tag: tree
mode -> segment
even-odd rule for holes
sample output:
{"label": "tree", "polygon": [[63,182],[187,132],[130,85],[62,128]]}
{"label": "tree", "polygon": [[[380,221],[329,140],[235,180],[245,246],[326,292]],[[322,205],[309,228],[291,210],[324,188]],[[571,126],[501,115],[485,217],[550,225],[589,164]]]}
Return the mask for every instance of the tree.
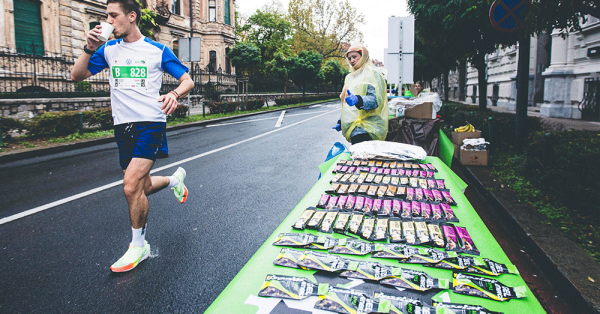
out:
{"label": "tree", "polygon": [[243,42],[235,45],[230,51],[228,55],[231,61],[232,65],[240,71],[237,73],[251,72],[259,67],[261,63],[261,58],[260,49],[251,43],[243,43]]}
{"label": "tree", "polygon": [[339,58],[342,54],[342,44],[351,42],[355,40],[362,40],[362,33],[357,29],[357,25],[364,24],[364,16],[351,6],[348,0],[290,0],[288,10],[288,17],[295,31],[294,38],[294,49],[296,52],[312,50],[321,54],[324,59]]}
{"label": "tree", "polygon": [[341,65],[339,61],[335,60],[329,60],[322,66],[321,71],[323,75],[325,82],[329,82],[335,86],[336,90],[340,90],[344,80],[345,76],[350,72]]}
{"label": "tree", "polygon": [[275,77],[282,79],[284,83],[284,96],[287,100],[287,86],[289,79],[289,74],[290,62],[283,53],[276,53],[273,59],[269,61],[265,62],[265,65],[267,73]]}
{"label": "tree", "polygon": [[306,87],[309,83],[317,80],[320,70],[323,58],[319,53],[312,51],[302,51],[296,56],[289,58],[289,77],[293,80],[295,84],[301,87],[303,91],[303,98],[305,95]]}
{"label": "tree", "polygon": [[262,60],[267,61],[273,59],[276,53],[280,52],[288,55],[291,53],[290,49],[292,25],[285,19],[284,15],[274,11],[269,12],[265,11],[257,10],[246,22],[240,29],[240,34],[245,34],[247,41],[253,43],[260,49]]}

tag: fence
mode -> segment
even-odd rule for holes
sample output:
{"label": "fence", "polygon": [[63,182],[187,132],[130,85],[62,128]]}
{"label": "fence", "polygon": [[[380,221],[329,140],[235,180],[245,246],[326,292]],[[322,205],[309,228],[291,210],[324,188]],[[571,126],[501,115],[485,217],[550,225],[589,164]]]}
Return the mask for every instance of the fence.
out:
{"label": "fence", "polygon": [[[22,50],[16,51],[0,46],[0,98],[22,98],[26,97],[35,98],[69,97],[84,96],[107,96],[110,90],[109,81],[109,71],[103,71],[82,82],[75,82],[70,79],[70,73],[76,57],[51,53],[37,54],[29,54]],[[209,82],[220,92],[233,91],[236,85],[236,76],[231,74],[224,74],[220,68],[216,71],[211,71],[208,67],[203,69],[197,64],[193,64],[190,74],[196,85],[191,95],[203,94],[205,84]],[[163,75],[161,93],[165,93],[175,88],[180,83],[169,74]],[[30,51],[36,51],[36,47],[32,46]]]}
{"label": "fence", "polygon": [[597,78],[586,78],[584,81],[584,97],[582,101],[579,105],[579,109],[582,113],[582,119],[591,120],[600,120],[600,105],[598,101],[598,93],[600,90],[600,80]]}

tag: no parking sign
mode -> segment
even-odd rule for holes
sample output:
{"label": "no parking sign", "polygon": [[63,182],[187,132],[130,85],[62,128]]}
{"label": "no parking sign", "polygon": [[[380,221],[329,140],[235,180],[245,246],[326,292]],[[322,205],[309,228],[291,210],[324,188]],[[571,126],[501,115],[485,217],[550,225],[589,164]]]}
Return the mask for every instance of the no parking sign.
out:
{"label": "no parking sign", "polygon": [[490,20],[493,26],[500,31],[511,32],[518,30],[523,27],[524,24],[523,19],[526,9],[530,3],[529,0],[495,0],[490,9]]}

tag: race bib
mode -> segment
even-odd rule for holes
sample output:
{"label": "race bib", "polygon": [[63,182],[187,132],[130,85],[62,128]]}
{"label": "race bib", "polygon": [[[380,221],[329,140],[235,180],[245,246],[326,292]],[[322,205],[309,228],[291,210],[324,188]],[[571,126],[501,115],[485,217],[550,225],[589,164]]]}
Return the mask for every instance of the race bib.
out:
{"label": "race bib", "polygon": [[115,58],[112,66],[111,67],[111,75],[114,80],[114,89],[140,89],[147,90],[148,69],[145,58]]}

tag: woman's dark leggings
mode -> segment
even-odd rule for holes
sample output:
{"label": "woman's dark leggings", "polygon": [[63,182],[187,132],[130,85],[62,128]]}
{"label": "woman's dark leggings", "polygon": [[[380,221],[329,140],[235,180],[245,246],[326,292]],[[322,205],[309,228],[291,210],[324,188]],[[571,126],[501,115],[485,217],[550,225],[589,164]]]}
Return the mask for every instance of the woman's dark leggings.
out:
{"label": "woman's dark leggings", "polygon": [[353,145],[358,143],[366,141],[370,141],[372,140],[371,136],[367,133],[362,133],[351,137],[351,142]]}

